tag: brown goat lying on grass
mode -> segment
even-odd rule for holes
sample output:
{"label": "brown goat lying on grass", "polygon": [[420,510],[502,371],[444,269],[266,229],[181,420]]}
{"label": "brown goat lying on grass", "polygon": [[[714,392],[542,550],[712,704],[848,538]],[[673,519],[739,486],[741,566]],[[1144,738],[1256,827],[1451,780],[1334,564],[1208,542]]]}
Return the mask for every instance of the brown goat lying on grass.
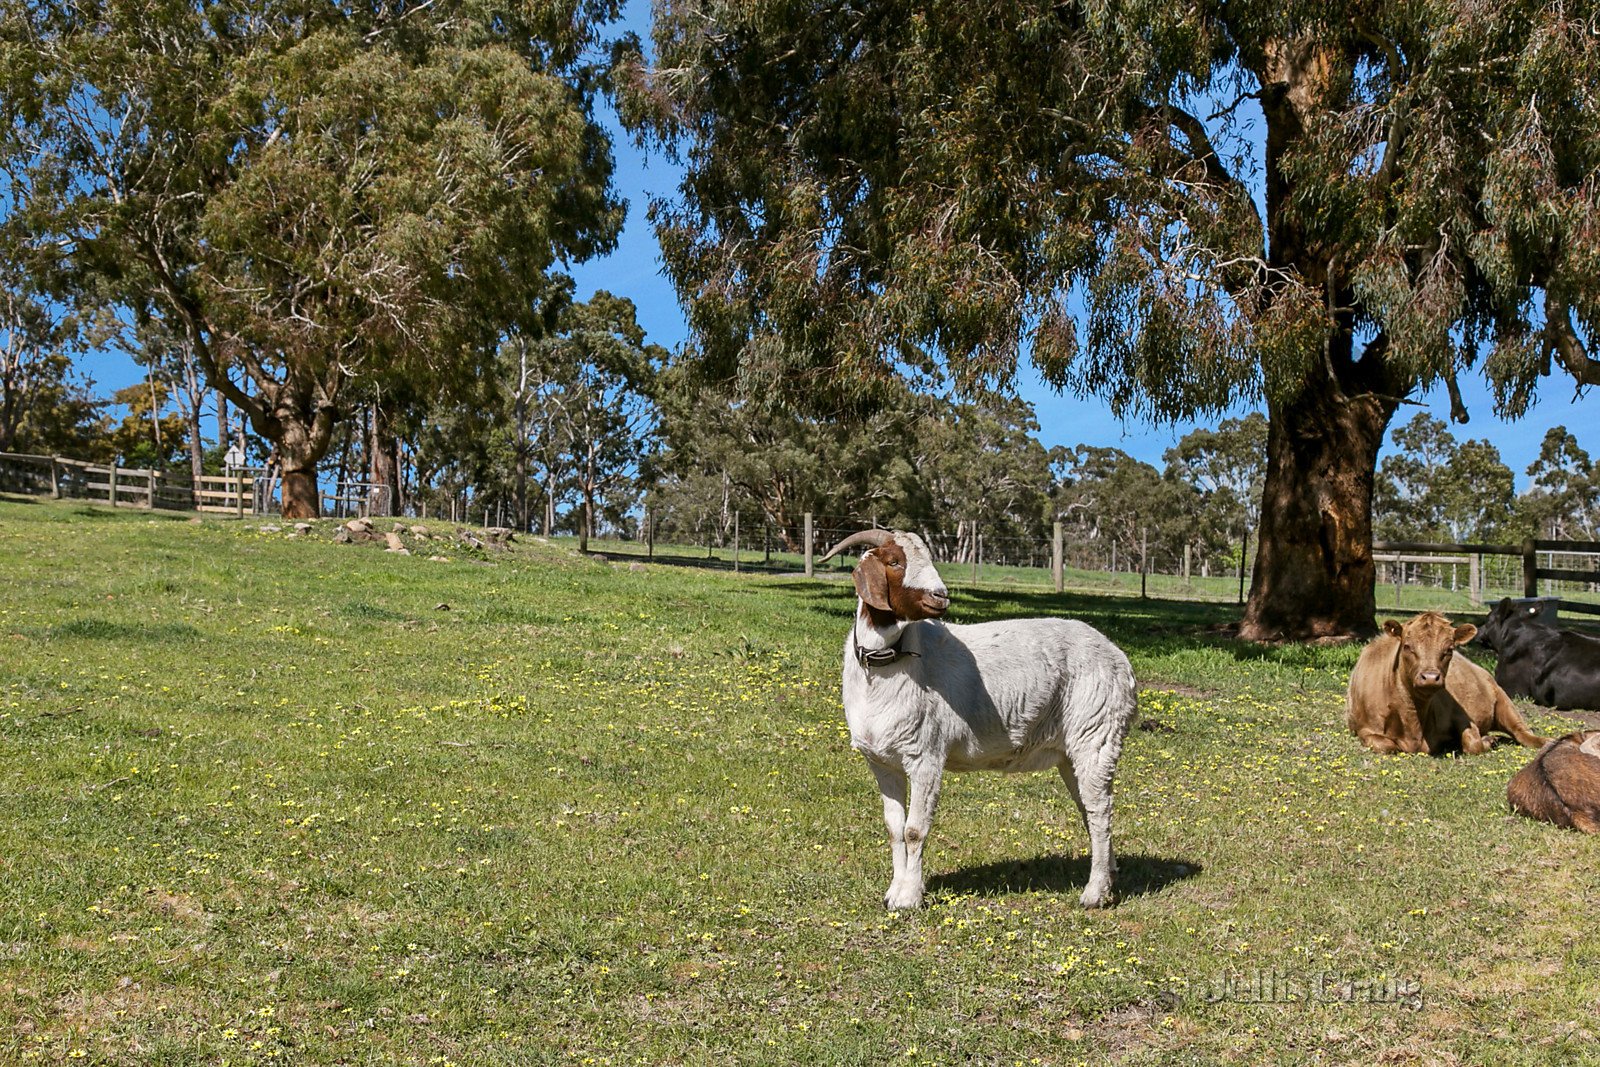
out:
{"label": "brown goat lying on grass", "polygon": [[1571,733],[1546,745],[1526,767],[1511,779],[1506,793],[1512,808],[1520,814],[1565,828],[1574,828],[1586,833],[1600,833],[1600,730]]}
{"label": "brown goat lying on grass", "polygon": [[1532,733],[1511,701],[1484,669],[1464,657],[1454,657],[1455,647],[1472,639],[1477,629],[1471,624],[1456,626],[1438,612],[1425,612],[1404,624],[1388,619],[1381,634],[1364,649],[1351,676],[1347,696],[1347,727],[1368,747],[1377,753],[1407,752],[1436,754],[1458,750],[1466,754],[1486,753],[1492,745],[1485,735],[1494,730],[1505,732],[1527,747],[1539,747],[1547,740]]}

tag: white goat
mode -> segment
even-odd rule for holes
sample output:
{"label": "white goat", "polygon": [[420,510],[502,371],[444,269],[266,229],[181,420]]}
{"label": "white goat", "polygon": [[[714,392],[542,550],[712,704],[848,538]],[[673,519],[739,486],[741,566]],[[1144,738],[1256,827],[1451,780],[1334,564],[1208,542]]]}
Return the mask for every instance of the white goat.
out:
{"label": "white goat", "polygon": [[945,770],[1059,771],[1078,806],[1091,842],[1091,873],[1080,903],[1091,908],[1110,904],[1115,865],[1111,839],[1112,782],[1124,738],[1136,714],[1135,678],[1126,655],[1095,629],[1079,621],[1050,618],[1012,620],[973,625],[936,623],[950,602],[925,542],[913,532],[869,530],[847,537],[821,558],[825,560],[856,544],[869,544],[853,574],[859,605],[844,648],[843,702],[853,747],[865,756],[880,788],[893,857],[893,879],[884,898],[888,909],[917,908],[923,897],[922,857]]}

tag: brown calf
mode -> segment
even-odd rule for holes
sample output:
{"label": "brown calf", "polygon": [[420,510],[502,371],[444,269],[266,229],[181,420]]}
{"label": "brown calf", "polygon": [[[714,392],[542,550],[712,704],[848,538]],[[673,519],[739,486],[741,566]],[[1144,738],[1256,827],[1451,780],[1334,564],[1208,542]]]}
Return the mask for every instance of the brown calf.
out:
{"label": "brown calf", "polygon": [[1578,731],[1547,744],[1526,767],[1510,780],[1507,794],[1511,807],[1520,814],[1565,828],[1574,828],[1586,833],[1600,833],[1600,731]]}
{"label": "brown calf", "polygon": [[1539,747],[1547,740],[1532,733],[1511,701],[1482,667],[1454,654],[1455,647],[1472,639],[1477,629],[1468,623],[1458,627],[1438,612],[1425,612],[1404,624],[1388,619],[1383,633],[1364,649],[1351,676],[1347,696],[1347,727],[1368,747],[1378,753],[1404,752],[1437,754],[1458,749],[1467,755],[1486,752],[1492,746],[1485,735],[1494,729],[1508,734],[1527,747]]}

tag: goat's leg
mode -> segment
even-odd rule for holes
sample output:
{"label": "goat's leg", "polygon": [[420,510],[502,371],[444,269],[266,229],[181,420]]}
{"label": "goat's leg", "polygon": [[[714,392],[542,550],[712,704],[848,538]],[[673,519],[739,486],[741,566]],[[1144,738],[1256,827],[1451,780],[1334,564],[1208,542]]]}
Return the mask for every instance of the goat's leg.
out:
{"label": "goat's leg", "polygon": [[1076,775],[1070,760],[1063,758],[1058,765],[1058,771],[1067,787],[1078,811],[1086,833],[1089,827],[1087,813],[1080,793]]}
{"label": "goat's leg", "polygon": [[902,770],[869,761],[869,765],[876,779],[882,797],[884,818],[892,854],[893,874],[890,886],[884,897],[886,907],[894,907],[893,901],[896,891],[902,883],[906,868],[906,844],[905,840],[907,779]]}
{"label": "goat's leg", "polygon": [[1111,785],[1114,767],[1104,768],[1096,764],[1084,766],[1082,776],[1078,772],[1080,767],[1064,759],[1058,769],[1076,804],[1090,840],[1091,866],[1089,881],[1079,901],[1085,908],[1098,908],[1111,903],[1116,864],[1111,837]]}
{"label": "goat's leg", "polygon": [[893,910],[917,908],[922,901],[924,885],[922,867],[923,850],[937,804],[941,784],[942,764],[924,761],[907,768],[910,786],[910,799],[904,826],[904,866],[886,897],[886,906]]}

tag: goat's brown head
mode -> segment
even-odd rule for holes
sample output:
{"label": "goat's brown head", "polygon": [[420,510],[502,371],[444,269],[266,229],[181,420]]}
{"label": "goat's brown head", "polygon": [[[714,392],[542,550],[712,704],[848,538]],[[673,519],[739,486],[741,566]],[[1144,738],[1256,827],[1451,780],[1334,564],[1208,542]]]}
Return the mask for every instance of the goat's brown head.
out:
{"label": "goat's brown head", "polygon": [[1401,681],[1410,689],[1429,695],[1444,687],[1455,648],[1471,640],[1478,630],[1471,624],[1454,625],[1442,614],[1430,611],[1421,614],[1403,624],[1395,620],[1385,620],[1384,631],[1398,640],[1395,664]]}
{"label": "goat's brown head", "polygon": [[852,576],[859,597],[877,623],[885,624],[892,620],[909,621],[941,617],[949,605],[948,592],[932,561],[931,554],[921,536],[905,531],[869,530],[847,537],[821,558],[826,560],[848,547],[863,543],[871,545],[863,554]]}

